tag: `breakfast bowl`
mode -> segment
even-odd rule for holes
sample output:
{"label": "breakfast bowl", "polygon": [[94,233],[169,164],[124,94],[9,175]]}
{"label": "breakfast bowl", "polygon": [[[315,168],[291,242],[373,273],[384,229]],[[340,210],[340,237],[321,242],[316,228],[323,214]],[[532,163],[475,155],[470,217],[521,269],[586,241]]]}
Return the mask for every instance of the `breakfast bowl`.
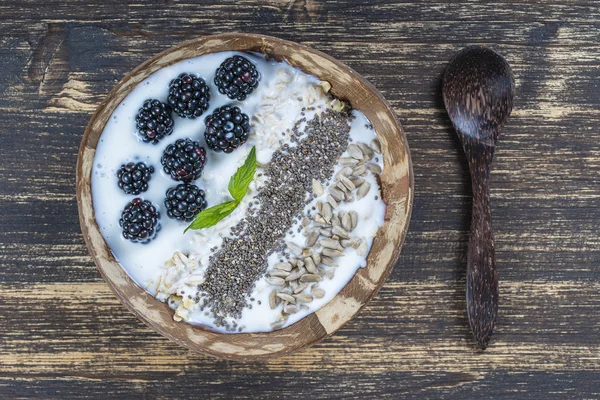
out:
{"label": "breakfast bowl", "polygon": [[[224,34],[195,39],[169,49],[145,62],[124,77],[100,105],[86,128],[80,147],[77,168],[77,197],[80,222],[85,241],[98,269],[119,300],[151,329],[192,350],[218,357],[242,360],[273,357],[291,353],[316,343],[338,330],[347,322],[375,295],[398,260],[411,215],[414,182],[410,154],[404,133],[389,104],[375,88],[357,73],[342,63],[320,52],[299,44],[263,35],[245,34]],[[369,241],[345,237],[350,225],[357,226],[350,212],[340,211],[337,225],[329,218],[316,226],[330,236],[320,240],[326,247],[333,240],[340,250],[325,248],[323,258],[329,266],[335,266],[339,271],[345,269],[344,258],[334,264],[331,258],[353,248],[364,251],[364,262],[351,271],[343,285],[328,297],[312,283],[324,279],[319,273],[333,279],[334,273],[313,265],[308,273],[301,258],[313,264],[315,257],[307,253],[292,255],[295,245],[288,243],[292,266],[283,259],[279,264],[288,266],[287,272],[280,270],[268,280],[275,285],[293,285],[270,293],[271,308],[284,307],[282,314],[285,318],[271,325],[272,329],[246,330],[234,323],[217,322],[215,329],[192,320],[185,322],[189,314],[181,305],[195,307],[192,295],[171,292],[159,301],[160,282],[141,283],[136,274],[122,266],[126,251],[119,252],[115,244],[125,239],[107,235],[109,230],[104,222],[103,202],[99,187],[111,191],[93,181],[99,176],[113,178],[114,170],[99,172],[103,164],[96,159],[99,152],[118,153],[129,146],[107,146],[102,138],[105,130],[134,126],[132,122],[117,122],[120,107],[140,85],[151,83],[150,79],[158,73],[187,61],[219,54],[247,54],[251,60],[284,63],[277,73],[286,74],[286,67],[300,71],[301,78],[313,79],[337,112],[359,112],[369,122],[363,125],[376,137],[371,148],[361,143],[347,145],[360,154],[369,168],[357,166],[352,172],[366,176],[353,181],[342,177],[348,187],[340,186],[341,190],[357,186],[359,200],[364,196],[359,187],[368,176],[379,191],[373,198],[381,203],[381,220]],[[307,214],[320,219],[323,206],[331,213],[331,206],[316,200],[317,190],[324,195],[322,186],[313,179],[314,198],[320,209]],[[329,192],[353,202],[355,195],[348,191],[345,195],[335,187]],[[227,152],[235,150],[222,140],[211,144]],[[318,307],[311,308],[301,303],[313,300],[313,296],[322,300]],[[326,114],[315,115],[313,126],[326,123]],[[289,271],[294,266],[294,271],[301,269],[305,275],[292,279]],[[159,233],[160,226],[155,222],[151,235],[166,235],[165,230]],[[349,165],[356,166],[358,157],[342,157]],[[168,208],[159,210],[171,218],[180,217]],[[294,145],[285,147],[291,155],[301,139],[293,139]],[[213,99],[231,94],[226,87],[220,94],[212,94]],[[143,137],[145,142],[157,142],[154,134]],[[302,107],[302,115],[314,110],[319,107]],[[227,108],[227,119],[240,110]],[[129,207],[137,207],[142,201],[135,198]],[[111,194],[103,195],[108,203],[115,198]],[[135,249],[148,249],[147,245],[137,243]],[[207,127],[204,134],[209,146],[209,131]],[[306,311],[300,316],[292,316],[300,309]],[[153,178],[150,184],[158,179],[168,181],[168,177]],[[312,290],[312,294],[301,294],[303,289]],[[337,206],[338,197],[328,200]],[[269,75],[265,69],[262,79],[267,80]],[[252,210],[252,201],[243,204]],[[153,143],[143,143],[150,150]],[[183,177],[177,175],[177,170],[173,177],[178,180]],[[174,109],[181,103],[171,102]],[[162,155],[163,167],[169,172]],[[148,285],[156,285],[154,293]],[[310,124],[305,121],[296,127]],[[212,243],[209,236],[204,243]],[[235,146],[239,146],[239,140],[235,139]],[[345,242],[343,249],[339,242]]]}

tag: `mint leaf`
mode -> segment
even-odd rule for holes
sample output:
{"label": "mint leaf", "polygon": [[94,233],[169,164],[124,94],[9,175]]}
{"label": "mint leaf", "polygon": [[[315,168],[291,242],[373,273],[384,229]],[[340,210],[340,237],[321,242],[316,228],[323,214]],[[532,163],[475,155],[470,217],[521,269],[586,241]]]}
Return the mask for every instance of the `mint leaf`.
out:
{"label": "mint leaf", "polygon": [[234,200],[230,201],[214,206],[203,211],[198,214],[193,222],[185,229],[184,233],[191,229],[195,230],[207,228],[215,225],[221,220],[229,215],[239,204],[247,192],[249,184],[253,180],[256,170],[256,150],[253,146],[245,162],[236,172],[231,178],[228,187],[230,193]]}
{"label": "mint leaf", "polygon": [[228,189],[232,197],[239,202],[241,201],[246,194],[250,183],[254,178],[256,170],[256,150],[253,146],[245,162],[236,172],[231,178],[229,184]]}
{"label": "mint leaf", "polygon": [[215,225],[221,220],[230,214],[236,208],[240,201],[235,200],[220,204],[204,210],[198,214],[193,222],[185,229],[184,233],[191,229],[196,230],[210,227]]}

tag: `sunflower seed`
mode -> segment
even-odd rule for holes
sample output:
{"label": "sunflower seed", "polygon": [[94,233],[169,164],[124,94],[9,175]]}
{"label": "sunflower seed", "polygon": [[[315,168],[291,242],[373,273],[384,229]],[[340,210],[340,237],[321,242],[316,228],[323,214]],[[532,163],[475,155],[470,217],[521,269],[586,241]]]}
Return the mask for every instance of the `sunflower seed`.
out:
{"label": "sunflower seed", "polygon": [[338,264],[331,258],[326,256],[322,256],[321,259],[321,264],[332,267],[338,267]]}
{"label": "sunflower seed", "polygon": [[365,156],[369,159],[371,159],[374,155],[373,150],[365,143],[361,142],[357,142],[358,147],[359,147]]}
{"label": "sunflower seed", "polygon": [[346,213],[341,217],[342,227],[348,232],[352,230],[352,223],[350,214]]}
{"label": "sunflower seed", "polygon": [[282,321],[277,321],[270,324],[271,329],[275,330],[278,329],[282,328],[285,325],[286,321],[287,320],[280,320]]}
{"label": "sunflower seed", "polygon": [[365,182],[364,178],[360,177],[358,177],[352,176],[350,179],[352,183],[353,183],[355,187],[359,187],[360,186]]}
{"label": "sunflower seed", "polygon": [[292,281],[298,279],[303,275],[306,273],[306,269],[303,267],[296,269],[286,278],[285,277],[285,281]]}
{"label": "sunflower seed", "polygon": [[359,147],[355,144],[350,144],[347,149],[348,153],[354,158],[358,160],[360,160],[363,158],[363,154]]}
{"label": "sunflower seed", "polygon": [[322,279],[319,275],[313,274],[305,274],[300,278],[300,282],[304,283],[305,282],[318,282],[322,280]]}
{"label": "sunflower seed", "polygon": [[276,286],[283,286],[285,285],[285,281],[283,278],[277,277],[267,277],[266,279],[269,284]]}
{"label": "sunflower seed", "polygon": [[309,307],[305,304],[301,304],[300,306],[300,310],[302,311],[307,310],[309,310]]}
{"label": "sunflower seed", "polygon": [[286,242],[286,244],[289,250],[297,256],[302,254],[302,248],[300,247],[296,244],[292,242]]}
{"label": "sunflower seed", "polygon": [[319,299],[324,297],[325,293],[325,291],[323,289],[319,288],[313,290],[313,294],[314,298],[315,298]]}
{"label": "sunflower seed", "polygon": [[301,260],[297,260],[296,264],[298,268],[304,267],[304,262]]}
{"label": "sunflower seed", "polygon": [[276,290],[272,290],[269,296],[269,305],[271,309],[274,309],[280,304],[281,300],[278,296],[277,298],[277,292]]}
{"label": "sunflower seed", "polygon": [[360,244],[356,250],[357,255],[362,256],[366,256],[368,252],[368,246],[366,240],[362,239],[361,238]]}
{"label": "sunflower seed", "polygon": [[325,248],[323,251],[323,255],[331,257],[343,257],[344,255],[345,254],[341,251],[332,249]]}
{"label": "sunflower seed", "polygon": [[348,233],[345,229],[340,226],[336,226],[332,228],[332,234],[335,235],[336,235],[342,238],[347,239],[349,238],[349,234]]}
{"label": "sunflower seed", "polygon": [[352,175],[358,176],[363,175],[366,171],[366,166],[363,164],[356,166],[353,170]]}
{"label": "sunflower seed", "polygon": [[286,262],[279,262],[281,263],[276,263],[274,266],[275,269],[283,270],[288,272],[292,270],[292,266],[290,263]]}
{"label": "sunflower seed", "polygon": [[285,278],[291,273],[286,271],[274,269],[275,270],[270,271],[269,274],[270,276],[275,277]]}
{"label": "sunflower seed", "polygon": [[335,270],[329,270],[325,272],[325,276],[330,279],[333,279],[335,274]]}
{"label": "sunflower seed", "polygon": [[346,193],[345,200],[347,202],[351,202],[355,201],[355,197],[354,194],[350,193]]}
{"label": "sunflower seed", "polygon": [[278,292],[281,293],[282,293],[290,295],[292,294],[292,289],[290,287],[287,287],[283,288],[283,289]]}
{"label": "sunflower seed", "polygon": [[345,176],[341,176],[340,179],[340,183],[342,183],[344,187],[345,186],[347,190],[353,190],[357,188],[349,178]]}
{"label": "sunflower seed", "polygon": [[304,217],[302,220],[301,224],[304,228],[305,227],[309,226],[311,222],[308,218]]}
{"label": "sunflower seed", "polygon": [[339,204],[333,197],[329,194],[326,199],[329,204],[334,208],[337,208]]}
{"label": "sunflower seed", "polygon": [[308,257],[304,259],[304,261],[306,270],[311,273],[315,273],[316,271],[316,265],[311,257]]}
{"label": "sunflower seed", "polygon": [[304,294],[299,294],[294,296],[299,303],[309,303],[313,301],[313,296],[309,294],[306,294],[302,293]]}
{"label": "sunflower seed", "polygon": [[361,242],[361,240],[360,239],[356,237],[353,237],[349,239],[350,243],[350,246],[355,249],[357,249],[359,246]]}
{"label": "sunflower seed", "polygon": [[[337,226],[341,226],[341,222],[339,218],[335,213],[332,217],[331,221],[331,225],[334,227]],[[333,231],[332,232],[333,234]]]}
{"label": "sunflower seed", "polygon": [[314,194],[318,196],[320,196],[325,193],[323,187],[320,182],[315,179],[313,179],[312,182],[312,189]]}
{"label": "sunflower seed", "polygon": [[358,199],[361,199],[367,195],[370,190],[371,186],[370,183],[366,182],[362,185],[360,186],[357,192]]}
{"label": "sunflower seed", "polygon": [[348,190],[348,189],[342,182],[338,182],[335,187],[345,194]]}
{"label": "sunflower seed", "polygon": [[289,304],[285,306],[283,311],[287,314],[293,314],[299,311],[297,306],[292,304]]}
{"label": "sunflower seed", "polygon": [[339,241],[332,239],[328,238],[324,238],[319,241],[319,244],[325,248],[329,249],[338,250],[343,250],[343,249],[340,244]]}
{"label": "sunflower seed", "polygon": [[350,211],[350,214],[349,212],[352,222],[352,229],[353,231],[356,227],[358,223],[358,213],[355,211]]}
{"label": "sunflower seed", "polygon": [[380,166],[374,163],[370,163],[366,165],[368,166],[367,167],[372,173],[377,174],[381,174],[382,170]]}
{"label": "sunflower seed", "polygon": [[359,163],[359,160],[349,157],[343,157],[339,159],[339,165],[344,166],[353,166]]}
{"label": "sunflower seed", "polygon": [[[288,282],[288,286],[291,290],[292,293],[299,284],[297,280],[295,280],[293,281]],[[287,287],[286,288],[287,290]]]}
{"label": "sunflower seed", "polygon": [[294,290],[293,293],[296,294],[300,293],[306,289],[310,284],[309,282],[299,284]]}
{"label": "sunflower seed", "polygon": [[315,265],[319,265],[321,262],[321,258],[320,254],[316,253],[315,253],[311,255],[311,257],[313,260]]}
{"label": "sunflower seed", "polygon": [[333,211],[331,204],[327,203],[326,202],[323,206],[322,213],[322,217],[329,223],[330,223],[332,215],[332,209]]}
{"label": "sunflower seed", "polygon": [[305,244],[307,247],[311,247],[315,245],[319,236],[319,232],[318,230],[314,230],[310,232],[306,240]]}
{"label": "sunflower seed", "polygon": [[329,225],[329,223],[325,220],[321,214],[317,213],[316,213],[314,217],[313,216],[314,221],[320,224],[325,225]]}
{"label": "sunflower seed", "polygon": [[343,248],[346,248],[352,246],[352,241],[348,239],[344,239],[340,241],[340,242]]}
{"label": "sunflower seed", "polygon": [[350,176],[352,173],[353,168],[349,166],[346,166],[336,173],[335,178],[337,179],[341,176]]}
{"label": "sunflower seed", "polygon": [[278,297],[283,300],[293,304],[297,301],[296,300],[293,296],[286,294],[279,292],[281,293],[277,293],[277,297]]}
{"label": "sunflower seed", "polygon": [[343,210],[339,212],[338,211],[338,216],[341,222],[343,219],[344,215],[347,215],[348,213],[349,212]]}
{"label": "sunflower seed", "polygon": [[329,193],[335,200],[339,201],[343,201],[345,196],[344,197],[344,192],[334,187],[332,188],[330,188]]}
{"label": "sunflower seed", "polygon": [[378,139],[373,139],[370,144],[371,149],[376,153],[381,154],[381,147],[380,143]]}
{"label": "sunflower seed", "polygon": [[297,264],[297,260],[295,259],[290,259],[289,262],[294,268]]}
{"label": "sunflower seed", "polygon": [[323,202],[319,201],[317,203],[317,208],[319,212],[319,214],[322,210]]}
{"label": "sunflower seed", "polygon": [[321,228],[319,231],[320,235],[327,237],[331,237],[332,235],[331,228]]}

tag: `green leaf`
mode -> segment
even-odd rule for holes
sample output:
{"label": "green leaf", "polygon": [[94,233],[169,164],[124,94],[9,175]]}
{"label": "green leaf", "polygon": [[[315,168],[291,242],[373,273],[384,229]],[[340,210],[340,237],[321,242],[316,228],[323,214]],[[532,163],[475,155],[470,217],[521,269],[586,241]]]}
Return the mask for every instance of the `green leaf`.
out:
{"label": "green leaf", "polygon": [[198,214],[193,222],[185,229],[184,233],[191,229],[195,230],[207,228],[215,225],[221,220],[229,215],[239,204],[247,192],[249,184],[254,178],[256,170],[256,150],[253,146],[245,162],[236,172],[231,178],[228,187],[230,193],[234,200],[217,205],[207,209]]}
{"label": "green leaf", "polygon": [[221,220],[230,214],[238,205],[239,201],[235,200],[220,204],[204,210],[198,214],[193,222],[185,229],[184,233],[191,229],[196,230],[210,227],[215,225]]}
{"label": "green leaf", "polygon": [[246,194],[250,183],[254,178],[256,170],[256,150],[253,146],[244,164],[240,167],[238,169],[235,174],[231,177],[228,188],[231,195],[237,202],[241,201]]}

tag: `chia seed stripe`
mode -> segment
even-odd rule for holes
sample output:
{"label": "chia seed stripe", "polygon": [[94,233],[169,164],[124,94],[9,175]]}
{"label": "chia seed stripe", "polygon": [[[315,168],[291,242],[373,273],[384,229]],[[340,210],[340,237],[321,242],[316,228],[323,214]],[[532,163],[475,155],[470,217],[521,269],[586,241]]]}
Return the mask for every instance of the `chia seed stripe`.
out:
{"label": "chia seed stripe", "polygon": [[306,122],[305,132],[300,132],[296,126],[292,139],[296,146],[285,144],[275,152],[264,173],[267,179],[257,196],[262,206],[257,210],[249,211],[246,217],[231,229],[231,233],[239,236],[224,240],[221,249],[210,257],[204,283],[198,286],[197,296],[202,296],[201,310],[210,306],[216,326],[223,326],[230,330],[236,329],[226,322],[226,317],[240,318],[245,307],[252,307],[246,299],[254,288],[255,284],[265,272],[268,256],[276,250],[282,250],[284,237],[297,218],[300,218],[305,205],[311,200],[313,178],[323,182],[331,178],[337,160],[347,147],[352,116],[347,113],[328,110]]}

